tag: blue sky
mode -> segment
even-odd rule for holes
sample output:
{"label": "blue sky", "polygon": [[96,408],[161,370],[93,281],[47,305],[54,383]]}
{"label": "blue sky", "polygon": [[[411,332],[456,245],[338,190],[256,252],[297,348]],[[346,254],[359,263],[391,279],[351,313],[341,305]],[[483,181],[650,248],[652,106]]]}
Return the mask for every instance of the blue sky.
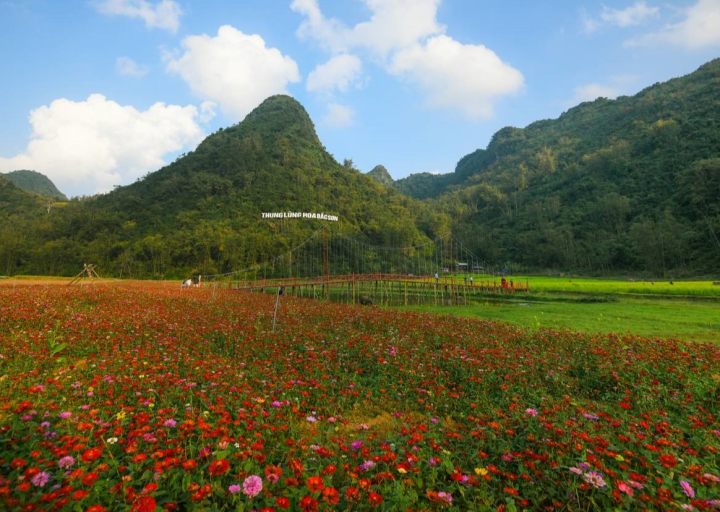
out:
{"label": "blue sky", "polygon": [[530,2],[526,0],[217,0],[0,0],[0,173],[27,167],[47,174],[67,195],[102,193],[161,167],[219,128],[237,123],[268,95],[286,91],[308,109],[323,143],[338,160],[350,157],[363,172],[383,163],[396,179],[415,172],[450,172],[462,156],[488,143],[493,133],[505,125],[524,126],[538,119],[554,118],[581,101],[634,93],[651,84],[689,73],[720,54],[720,0],[634,0]]}

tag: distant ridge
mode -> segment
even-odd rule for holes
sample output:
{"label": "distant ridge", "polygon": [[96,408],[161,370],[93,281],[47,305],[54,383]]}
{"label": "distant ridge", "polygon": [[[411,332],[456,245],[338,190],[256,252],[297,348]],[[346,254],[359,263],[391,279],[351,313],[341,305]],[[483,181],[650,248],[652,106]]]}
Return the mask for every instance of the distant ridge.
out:
{"label": "distant ridge", "polygon": [[38,172],[30,170],[17,170],[3,175],[17,186],[17,187],[26,191],[57,199],[63,201],[69,200],[63,193],[59,191],[53,182],[46,176]]}
{"label": "distant ridge", "polygon": [[391,187],[393,185],[394,181],[386,168],[382,165],[378,165],[366,174],[371,177],[380,183],[385,186]]}

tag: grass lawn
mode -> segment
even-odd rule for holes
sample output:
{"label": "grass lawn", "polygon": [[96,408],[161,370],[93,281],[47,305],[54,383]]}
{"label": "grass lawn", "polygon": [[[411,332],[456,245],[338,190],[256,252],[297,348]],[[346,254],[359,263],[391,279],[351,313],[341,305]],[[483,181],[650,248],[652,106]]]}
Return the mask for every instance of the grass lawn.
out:
{"label": "grass lawn", "polygon": [[502,321],[531,328],[565,328],[575,331],[591,333],[627,332],[645,337],[675,338],[685,340],[720,342],[720,301],[696,301],[663,299],[623,298],[616,302],[600,302],[596,303],[541,301],[524,302],[520,300],[478,303],[474,305],[450,307],[430,306],[411,306],[404,308],[419,311],[432,311],[440,313]]}
{"label": "grass lawn", "polygon": [[644,281],[612,280],[581,278],[530,277],[516,277],[516,281],[524,283],[528,281],[532,291],[544,292],[609,293],[655,295],[675,295],[706,297],[720,297],[720,285],[714,285],[712,281],[673,281],[672,286],[669,280],[659,281]]}

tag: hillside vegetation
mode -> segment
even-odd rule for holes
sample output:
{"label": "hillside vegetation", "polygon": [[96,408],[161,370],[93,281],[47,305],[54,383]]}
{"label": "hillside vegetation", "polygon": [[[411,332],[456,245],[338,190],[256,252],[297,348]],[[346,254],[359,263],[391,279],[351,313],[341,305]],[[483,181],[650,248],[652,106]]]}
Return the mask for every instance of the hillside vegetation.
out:
{"label": "hillside vegetation", "polygon": [[556,120],[539,121],[523,129],[507,127],[495,134],[486,150],[479,150],[461,159],[454,173],[440,176],[420,174],[395,182],[395,187],[403,193],[426,200],[452,216],[456,235],[472,244],[476,252],[492,262],[518,262],[527,267],[571,269],[600,272],[643,271],[657,275],[720,273],[720,60],[714,60],[688,76],[650,87],[632,97],[622,97],[615,100],[600,99],[571,109]]}
{"label": "hillside vegetation", "polygon": [[11,181],[19,188],[31,192],[62,201],[67,201],[67,197],[61,192],[57,188],[53,182],[45,175],[35,171],[27,170],[19,170],[4,174],[4,177]]}
{"label": "hillside vegetation", "polygon": [[480,149],[460,159],[454,173],[443,175],[419,174],[395,182],[382,165],[363,175],[348,158],[342,165],[324,148],[305,109],[288,96],[272,96],[238,124],[210,135],[196,150],[131,185],[97,197],[71,200],[64,208],[55,208],[6,183],[0,214],[14,219],[0,226],[0,247],[0,274],[73,275],[85,261],[97,262],[107,275],[142,277],[178,277],[193,273],[211,274],[239,269],[275,257],[306,239],[322,225],[320,220],[262,220],[261,213],[286,211],[326,213],[340,216],[339,229],[377,245],[403,247],[424,242],[449,230],[486,261],[514,270],[554,270],[600,274],[639,273],[656,276],[718,275],[720,266],[720,60],[714,60],[688,76],[650,87],[632,97],[598,100],[572,108],[557,119],[536,122],[523,129],[508,127],[497,132],[486,149]]}
{"label": "hillside vegetation", "polygon": [[75,274],[85,261],[96,262],[107,275],[145,277],[180,277],[192,273],[210,274],[235,270],[274,257],[306,239],[323,224],[318,220],[261,220],[262,212],[304,212],[332,214],[340,216],[339,229],[380,245],[411,245],[427,241],[427,235],[448,230],[446,216],[431,213],[425,205],[377,182],[356,170],[339,164],[320,143],[309,115],[298,102],[288,96],[276,96],[268,99],[242,122],[209,136],[195,151],[183,156],[172,164],[130,185],[90,199],[70,201],[67,207],[41,219],[33,219],[0,228],[0,232],[15,233],[19,230],[29,235],[20,247],[0,248],[0,262],[5,262],[7,271],[46,275]]}

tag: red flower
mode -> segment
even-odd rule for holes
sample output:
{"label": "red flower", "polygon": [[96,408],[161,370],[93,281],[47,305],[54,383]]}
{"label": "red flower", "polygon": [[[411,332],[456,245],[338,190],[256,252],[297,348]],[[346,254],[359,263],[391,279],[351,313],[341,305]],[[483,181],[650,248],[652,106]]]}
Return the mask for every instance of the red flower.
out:
{"label": "red flower", "polygon": [[94,472],[90,472],[83,477],[81,481],[84,485],[88,486],[92,486],[96,482],[98,478],[98,474]]}
{"label": "red flower", "polygon": [[660,463],[661,461],[662,466],[668,469],[676,467],[677,463],[676,459],[672,455],[668,454],[666,454],[659,457]]}
{"label": "red flower", "polygon": [[183,461],[182,467],[186,470],[184,471],[191,472],[195,470],[197,466],[197,462],[193,460],[188,460],[184,462]]}
{"label": "red flower", "polygon": [[132,506],[132,512],[153,512],[156,508],[156,502],[154,498],[147,496],[143,496],[138,499]]}
{"label": "red flower", "polygon": [[14,459],[13,459],[11,463],[11,467],[15,469],[18,469],[27,465],[27,463],[24,459],[18,458]]}
{"label": "red flower", "polygon": [[289,508],[290,504],[289,499],[284,497],[278,497],[275,501],[275,505],[281,509],[285,509]]}
{"label": "red flower", "polygon": [[307,485],[311,492],[322,492],[325,486],[321,477],[316,476],[308,477]]}
{"label": "red flower", "polygon": [[333,505],[337,504],[339,500],[339,492],[335,488],[331,487],[325,487],[322,493],[325,500],[328,504]]}
{"label": "red flower", "polygon": [[87,491],[79,490],[72,494],[72,498],[75,500],[80,501],[86,497],[87,497],[89,493]]}
{"label": "red flower", "polygon": [[87,512],[106,512],[107,510],[107,508],[103,507],[100,505],[92,505],[94,506],[90,506],[86,511]]}
{"label": "red flower", "polygon": [[318,508],[318,501],[311,497],[307,496],[300,501],[300,507],[303,512],[317,512]]}
{"label": "red flower", "polygon": [[370,492],[369,496],[369,500],[373,507],[375,507],[382,503],[383,501],[382,497],[378,494],[374,492]]}
{"label": "red flower", "polygon": [[211,476],[217,476],[225,474],[229,469],[229,463],[224,459],[219,459],[221,460],[216,460],[211,463],[209,467],[208,471]]}
{"label": "red flower", "polygon": [[346,498],[350,501],[356,501],[360,499],[360,492],[357,488],[353,487],[349,487],[346,491],[345,494]]}
{"label": "red flower", "polygon": [[89,450],[85,451],[81,457],[82,460],[87,463],[91,463],[98,459],[102,454],[102,448],[96,447]]}

